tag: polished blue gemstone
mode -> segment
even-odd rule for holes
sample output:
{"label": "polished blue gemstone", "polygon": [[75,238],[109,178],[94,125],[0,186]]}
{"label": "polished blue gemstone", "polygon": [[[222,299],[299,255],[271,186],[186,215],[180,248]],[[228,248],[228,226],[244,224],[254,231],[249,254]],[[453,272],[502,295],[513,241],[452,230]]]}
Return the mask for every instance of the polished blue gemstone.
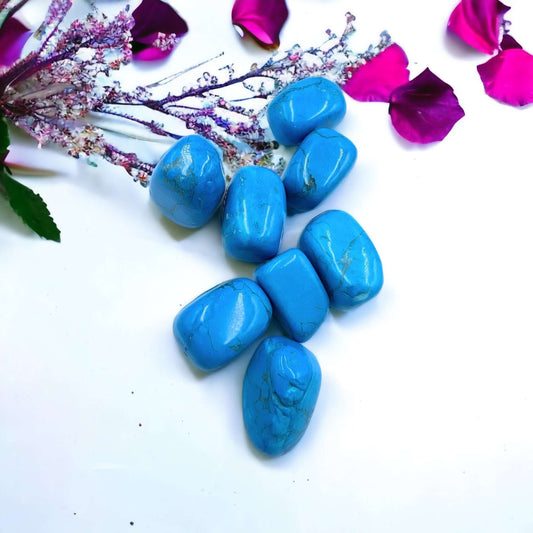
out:
{"label": "polished blue gemstone", "polygon": [[249,166],[240,169],[233,178],[227,192],[222,223],[223,244],[228,254],[239,260],[251,262],[260,262],[271,258],[277,254],[282,236],[286,213],[286,205],[285,192],[282,181],[275,172],[264,167],[254,166]]}
{"label": "polished blue gemstone", "polygon": [[283,181],[287,196],[287,208],[289,213],[298,213],[307,211],[312,209],[325,199],[348,173],[354,165],[357,155],[356,147],[350,140],[341,134],[329,128],[320,128],[307,135],[291,159],[283,175]]}
{"label": "polished blue gemstone", "polygon": [[342,119],[346,112],[346,102],[342,91],[336,84],[325,78],[317,77],[310,77],[291,84],[278,94],[272,101],[268,107],[267,114],[269,125],[277,141],[285,145],[297,145],[313,130],[322,127],[335,127]]}
{"label": "polished blue gemstone", "polygon": [[182,138],[168,151],[164,154],[154,169],[150,181],[150,195],[161,210],[169,219],[182,226],[190,228],[200,227],[206,224],[212,216],[219,205],[225,190],[225,180],[220,155],[217,147],[211,142],[198,135],[190,135]]}
{"label": "polished blue gemstone", "polygon": [[331,210],[323,213],[311,220],[305,228],[299,240],[299,246],[312,263],[329,295],[331,307],[343,309],[354,307],[370,299],[380,291],[383,283],[383,276],[381,260],[371,240],[354,218],[346,212],[338,210]]}
{"label": "polished blue gemstone", "polygon": [[315,270],[305,255],[298,248],[293,248],[284,252],[255,270],[255,276],[259,284],[265,291],[272,303],[274,314],[281,326],[290,337],[300,342],[308,340],[316,331],[325,319],[329,306],[328,296]]}
{"label": "polished blue gemstone", "polygon": [[296,445],[302,437],[311,419],[319,393],[321,382],[321,372],[319,364],[314,355],[302,345],[284,337],[271,337],[266,339],[259,345],[250,361],[245,375],[243,387],[243,416],[246,429],[251,441],[260,451],[271,456],[278,456],[284,454]]}
{"label": "polished blue gemstone", "polygon": [[188,357],[198,368],[207,371],[215,370],[227,364],[242,352],[264,333],[270,322],[272,314],[271,304],[262,289],[252,280],[245,278],[237,278],[218,285],[199,296],[180,311],[174,321],[173,327],[174,335]]}

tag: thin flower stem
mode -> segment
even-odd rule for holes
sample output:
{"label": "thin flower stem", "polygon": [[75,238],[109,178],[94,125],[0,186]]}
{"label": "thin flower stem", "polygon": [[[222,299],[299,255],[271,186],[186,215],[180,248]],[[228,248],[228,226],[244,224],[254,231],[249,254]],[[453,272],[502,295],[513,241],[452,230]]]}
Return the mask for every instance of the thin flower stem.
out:
{"label": "thin flower stem", "polygon": [[20,2],[11,8],[10,8],[8,13],[6,17],[6,19],[11,17],[25,5],[29,0],[21,0]]}
{"label": "thin flower stem", "polygon": [[176,79],[180,76],[186,73],[196,69],[224,55],[224,52],[222,52],[209,59],[203,61],[195,65],[189,67],[177,73],[171,75],[155,82],[151,84],[144,86],[148,89],[158,87],[167,84]]}
{"label": "thin flower stem", "polygon": [[57,62],[61,61],[70,57],[71,53],[65,51],[54,56],[51,56],[42,61],[35,61],[38,56],[37,54],[28,56],[29,61],[18,64],[18,67],[6,72],[4,75],[0,76],[0,97],[4,94],[6,89],[15,82],[19,83],[27,79],[37,72],[38,72],[48,67]]}
{"label": "thin flower stem", "polygon": [[178,140],[183,137],[181,135],[173,133],[158,126],[152,122],[143,120],[125,113],[121,113],[117,111],[114,111],[106,107],[101,107],[93,110],[94,112],[118,117],[138,124],[144,126],[154,133],[158,135],[171,137],[172,138]]}
{"label": "thin flower stem", "polygon": [[[170,95],[156,102],[163,106],[170,102],[180,101],[186,98],[200,96],[207,92],[210,92],[237,84],[252,78],[261,77],[269,79],[272,79],[272,76],[261,74],[265,70],[264,66],[259,69],[246,73],[237,78],[233,78],[221,83],[189,90],[179,95]],[[147,101],[146,104],[149,108],[155,102],[153,101]]]}

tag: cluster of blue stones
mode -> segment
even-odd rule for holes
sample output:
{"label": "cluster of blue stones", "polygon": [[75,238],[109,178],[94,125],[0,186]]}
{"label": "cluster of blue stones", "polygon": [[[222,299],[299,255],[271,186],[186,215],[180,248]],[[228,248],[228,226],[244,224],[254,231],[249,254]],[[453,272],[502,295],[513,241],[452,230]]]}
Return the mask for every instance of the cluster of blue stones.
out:
{"label": "cluster of blue stones", "polygon": [[[334,210],[323,212],[307,223],[297,246],[278,255],[286,215],[312,210],[338,185],[355,163],[357,150],[351,141],[333,129],[345,115],[346,105],[342,91],[328,79],[312,77],[293,84],[280,93],[269,105],[268,118],[273,134],[281,144],[298,146],[281,179],[271,170],[260,167],[244,167],[235,174],[227,190],[222,217],[222,242],[227,253],[238,260],[262,264],[255,270],[255,279],[236,278],[215,286],[184,307],[175,318],[173,328],[176,339],[191,362],[206,372],[224,367],[264,334],[274,315],[286,335],[266,338],[258,346],[248,366],[244,379],[242,398],[244,423],[251,442],[264,453],[273,456],[284,454],[298,442],[306,430],[315,407],[321,383],[321,370],[316,357],[300,343],[308,340],[323,323],[329,308],[350,309],[377,295],[383,282],[381,261],[372,241],[353,217],[344,211]],[[182,226],[193,228],[202,226],[213,216],[224,196],[225,182],[220,154],[214,145],[200,136],[192,135],[181,139],[164,155],[154,170],[150,186],[151,196],[167,217]]]}

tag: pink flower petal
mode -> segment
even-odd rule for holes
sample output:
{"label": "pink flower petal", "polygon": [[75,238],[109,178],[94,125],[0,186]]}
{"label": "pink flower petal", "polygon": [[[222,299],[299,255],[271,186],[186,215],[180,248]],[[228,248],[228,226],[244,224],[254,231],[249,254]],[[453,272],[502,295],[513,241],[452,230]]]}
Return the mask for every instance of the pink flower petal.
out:
{"label": "pink flower petal", "polygon": [[510,8],[502,3],[498,0],[462,0],[456,7],[449,18],[448,25],[448,29],[455,33],[471,46],[480,51],[486,53],[491,54],[499,48],[500,32],[503,16]]}
{"label": "pink flower petal", "polygon": [[395,89],[391,95],[389,110],[394,127],[400,135],[411,142],[422,143],[428,143],[444,139],[457,121],[463,117],[465,113],[459,104],[452,88],[428,69],[426,69],[418,76],[406,84]]}
{"label": "pink flower petal", "polygon": [[477,68],[487,94],[498,101],[514,106],[523,106],[533,102],[533,56],[524,50],[517,48],[510,48],[502,51],[485,63],[478,66]]}
{"label": "pink flower petal", "polygon": [[0,30],[0,67],[5,66],[9,66],[19,59],[23,48],[32,33],[27,27],[15,18],[11,17],[5,21]]}
{"label": "pink flower petal", "polygon": [[392,44],[376,56],[359,67],[347,69],[347,73],[352,75],[342,87],[347,94],[356,100],[367,102],[388,102],[390,98],[391,93],[395,88],[408,82],[409,78],[408,59],[403,49],[398,44]]}
{"label": "pink flower petal", "polygon": [[232,11],[232,22],[254,38],[261,46],[267,49],[275,49],[279,47],[279,34],[284,24],[288,17],[288,9],[284,0],[235,0]]}
{"label": "pink flower petal", "polygon": [[139,60],[159,60],[168,56],[177,42],[177,39],[187,33],[188,28],[186,23],[171,6],[161,0],[142,0],[141,4],[133,11],[132,16],[135,22],[132,32],[132,44],[133,58]]}

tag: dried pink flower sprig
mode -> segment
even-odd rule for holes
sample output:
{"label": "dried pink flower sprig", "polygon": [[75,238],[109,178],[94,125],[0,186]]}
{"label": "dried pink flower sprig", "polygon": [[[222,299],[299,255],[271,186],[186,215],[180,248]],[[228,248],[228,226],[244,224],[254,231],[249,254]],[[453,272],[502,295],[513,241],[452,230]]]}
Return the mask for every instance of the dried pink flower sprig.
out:
{"label": "dried pink flower sprig", "polygon": [[[42,145],[53,142],[67,149],[68,153],[76,158],[82,155],[98,155],[114,164],[122,166],[135,177],[144,181],[151,170],[151,166],[139,161],[135,155],[122,152],[106,140],[104,132],[89,121],[88,114],[101,104],[104,93],[101,86],[101,78],[110,76],[112,72],[131,61],[131,37],[132,19],[125,10],[112,19],[96,11],[89,13],[84,21],[76,20],[65,30],[60,26],[72,4],[71,0],[52,0],[45,19],[36,35],[40,41],[39,47],[0,72],[0,112],[9,120],[29,133]],[[3,2],[9,7],[10,2]]]}
{"label": "dried pink flower sprig", "polygon": [[[117,86],[107,86],[101,104],[95,110],[143,123],[124,111],[125,106],[141,106],[182,121],[186,127],[218,144],[223,150],[226,164],[233,170],[248,164],[259,164],[282,170],[284,162],[275,152],[278,146],[266,124],[264,117],[266,100],[289,84],[309,76],[324,76],[338,83],[344,83],[348,66],[355,68],[376,55],[391,44],[389,34],[383,33],[378,44],[370,47],[363,53],[355,53],[348,47],[348,38],[354,31],[354,16],[348,13],[346,26],[340,37],[328,30],[327,39],[321,46],[304,50],[297,44],[287,51],[275,53],[262,65],[253,64],[248,71],[241,75],[236,75],[232,64],[219,68],[215,75],[205,71],[192,86],[183,88],[180,94],[169,94],[159,99],[154,97],[152,91],[174,79],[174,75],[148,87],[138,87],[134,93],[121,91]],[[165,129],[162,123],[144,123],[154,133],[180,139],[182,134]],[[230,99],[226,90],[231,87],[240,92],[243,88],[248,96]]]}
{"label": "dried pink flower sprig", "polygon": [[[74,157],[98,155],[112,163],[123,167],[142,184],[147,184],[154,163],[141,160],[136,154],[121,150],[107,139],[104,131],[94,124],[94,114],[116,116],[145,127],[155,134],[179,139],[183,134],[166,128],[162,122],[141,119],[137,110],[141,107],[181,121],[185,127],[213,141],[223,149],[226,161],[232,168],[248,163],[276,166],[274,151],[277,146],[263,120],[264,104],[258,108],[257,101],[263,101],[288,84],[311,75],[322,75],[342,84],[347,67],[355,67],[379,53],[390,44],[390,37],[384,32],[379,43],[362,53],[354,53],[348,46],[348,38],[354,31],[354,16],[348,13],[346,26],[340,37],[328,31],[328,39],[320,46],[304,50],[297,45],[284,52],[278,52],[262,65],[254,65],[243,75],[235,75],[233,66],[226,66],[213,75],[206,72],[191,86],[176,94],[169,93],[158,99],[152,93],[175,76],[133,91],[123,91],[117,80],[112,80],[113,72],[131,60],[131,30],[134,22],[126,9],[112,19],[93,8],[84,21],[76,20],[65,30],[60,26],[71,5],[71,0],[53,0],[38,35],[41,40],[40,48],[0,72],[0,113],[37,139],[41,145],[53,142],[65,148]],[[237,100],[230,100],[223,90],[234,86],[244,87],[250,96]],[[10,2],[3,2],[3,7],[9,7]]]}
{"label": "dried pink flower sprig", "polygon": [[[232,64],[218,68],[215,74],[204,72],[191,86],[160,96],[155,94],[183,74],[172,75],[158,82],[129,91],[123,90],[114,72],[131,61],[134,19],[126,9],[111,19],[93,7],[84,20],[76,20],[67,26],[64,22],[73,0],[52,0],[43,23],[35,35],[38,40],[37,48],[24,57],[0,69],[0,194],[6,197],[11,206],[34,231],[47,239],[59,240],[59,231],[41,197],[12,178],[6,158],[9,152],[9,137],[6,119],[25,130],[42,145],[53,142],[63,147],[75,158],[98,156],[125,169],[135,180],[146,187],[155,164],[142,159],[135,153],[122,149],[111,140],[107,131],[97,125],[100,117],[112,117],[122,127],[120,120],[145,128],[157,135],[177,139],[192,131],[209,139],[221,147],[229,172],[247,164],[260,164],[281,171],[285,163],[277,150],[278,146],[266,124],[265,111],[267,98],[290,83],[313,75],[324,76],[340,84],[345,83],[349,72],[375,57],[392,43],[388,34],[383,33],[378,44],[358,54],[348,47],[348,39],[355,30],[353,14],[347,13],[345,29],[339,37],[328,30],[326,41],[319,46],[303,49],[297,45],[284,52],[278,52],[261,65],[253,64],[247,72],[237,76]],[[0,38],[3,29],[2,23],[29,0],[15,2],[0,0]],[[156,114],[168,124],[151,118]]]}

